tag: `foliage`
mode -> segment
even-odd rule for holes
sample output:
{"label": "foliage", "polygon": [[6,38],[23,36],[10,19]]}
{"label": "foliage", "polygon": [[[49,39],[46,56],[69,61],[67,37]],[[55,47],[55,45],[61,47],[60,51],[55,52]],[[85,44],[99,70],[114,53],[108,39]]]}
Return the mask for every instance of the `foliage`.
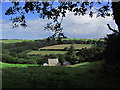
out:
{"label": "foliage", "polygon": [[82,56],[83,58],[82,62],[89,61],[103,60],[104,59],[103,55],[104,55],[103,51],[104,52],[105,45],[100,43],[100,44],[95,45],[97,46],[93,46],[93,47],[88,49],[86,48],[81,49],[80,51],[75,54],[80,57]]}
{"label": "foliage", "polygon": [[[10,7],[6,10],[5,15],[12,15],[17,14],[21,15],[19,17],[11,18],[11,20],[13,23],[13,28],[16,27],[18,27],[20,25],[24,27],[28,26],[27,25],[26,23],[25,14],[26,14],[30,12],[34,13],[38,13],[40,16],[40,18],[46,19],[44,18],[52,19],[55,24],[55,26],[52,25],[52,26],[47,25],[47,27],[51,29],[52,31],[55,30],[55,33],[59,31],[61,31],[61,29],[59,30],[57,29],[61,28],[60,26],[62,22],[63,17],[67,16],[66,15],[67,9],[70,12],[74,12],[74,15],[80,15],[84,16],[85,15],[87,11],[89,11],[89,15],[92,19],[94,12],[90,9],[92,9],[92,7],[96,8],[97,13],[97,17],[102,16],[100,17],[110,16],[110,13],[108,12],[110,9],[110,2],[106,3],[106,5],[102,5],[102,2],[92,2],[94,1],[85,2],[87,1],[83,2],[59,2],[55,5],[54,6],[55,2],[54,1],[50,2],[25,2],[22,8],[21,7],[19,2],[13,2],[13,6]],[[93,6],[96,6],[96,4],[101,4],[101,7],[99,9]],[[61,17],[62,17],[60,21],[58,20],[60,16]]]}
{"label": "foliage", "polygon": [[106,63],[111,64],[120,64],[119,56],[120,46],[120,34],[116,33],[111,34],[107,35],[106,41],[105,45],[106,45],[105,51],[104,55],[105,54],[104,56],[106,61]]}
{"label": "foliage", "polygon": [[79,63],[79,58],[80,57],[76,56],[75,49],[73,45],[73,43],[68,50],[68,51],[65,56],[65,59],[73,64]]}

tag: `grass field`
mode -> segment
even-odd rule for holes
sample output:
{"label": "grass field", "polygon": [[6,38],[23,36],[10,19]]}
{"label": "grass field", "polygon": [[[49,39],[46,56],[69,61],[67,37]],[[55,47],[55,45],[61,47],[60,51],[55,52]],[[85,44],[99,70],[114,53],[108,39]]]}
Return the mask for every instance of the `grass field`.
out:
{"label": "grass field", "polygon": [[[70,44],[60,44],[58,45],[54,45],[41,48],[39,48],[39,51],[33,51],[27,52],[27,55],[31,55],[35,54],[33,55],[39,54],[43,55],[50,54],[64,54],[68,51],[53,51],[51,50],[60,49],[65,49],[63,48],[68,47],[68,48],[72,45]],[[91,48],[93,44],[74,44],[73,47],[74,45],[75,49],[81,49],[86,47],[87,48]],[[50,51],[44,51],[44,49],[48,50]],[[43,50],[42,51],[42,49],[43,49]],[[40,50],[41,50],[41,51],[40,52]]]}
{"label": "grass field", "polygon": [[84,41],[93,40],[98,41],[100,39],[86,39],[82,38],[84,39],[80,38],[68,38],[64,39],[61,40],[80,40]]}
{"label": "grass field", "polygon": [[[50,46],[44,47],[39,49],[64,49],[65,47],[69,47],[68,48],[72,45],[71,44],[61,44],[57,45]],[[76,49],[81,49],[87,47],[85,48],[89,48],[94,44],[73,44],[73,45],[75,48]]]}
{"label": "grass field", "polygon": [[5,68],[18,67],[25,67],[34,66],[38,66],[40,65],[32,64],[16,64],[4,63],[0,62],[0,69]]}
{"label": "grass field", "polygon": [[18,40],[11,39],[9,40],[0,40],[0,42],[8,44],[9,43],[14,43],[26,41],[35,41],[33,40],[22,40],[18,39]]}
{"label": "grass field", "polygon": [[[33,40],[29,40],[17,39],[10,39],[6,40],[0,40],[0,42],[5,43],[14,43],[26,41],[35,41]],[[93,40],[98,41],[100,39],[86,39],[74,38],[69,38],[65,39],[61,39],[64,40],[83,40],[81,41]],[[42,40],[42,39],[41,38],[41,40]]]}
{"label": "grass field", "polygon": [[118,70],[117,69],[113,67],[111,68],[106,66],[106,68],[103,68],[104,63],[100,61],[98,62],[90,62],[85,64],[77,65],[77,67],[47,67],[43,66],[37,67],[27,67],[17,68],[19,67],[13,68],[4,68],[2,72],[2,87],[5,88],[120,88],[119,81],[120,81],[119,76],[120,75]]}
{"label": "grass field", "polygon": [[32,54],[36,55],[39,54],[44,55],[49,54],[47,55],[52,54],[64,54],[68,51],[31,51],[26,54],[28,55],[34,55]]}

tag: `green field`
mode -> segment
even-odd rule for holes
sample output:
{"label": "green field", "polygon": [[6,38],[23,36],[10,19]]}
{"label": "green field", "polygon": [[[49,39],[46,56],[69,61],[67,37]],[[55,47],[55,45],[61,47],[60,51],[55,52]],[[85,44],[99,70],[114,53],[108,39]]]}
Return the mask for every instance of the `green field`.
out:
{"label": "green field", "polygon": [[43,55],[50,54],[64,54],[68,51],[31,51],[26,54],[28,55],[34,55],[32,54],[36,55],[39,54]]}
{"label": "green field", "polygon": [[[68,47],[68,48],[72,45],[70,44],[60,44],[58,45],[54,45],[41,48],[39,48],[39,51],[33,51],[27,52],[27,55],[31,55],[35,54],[33,55],[39,54],[43,55],[50,54],[64,54],[68,51],[53,51],[51,50],[61,49],[65,49],[63,48]],[[74,45],[75,49],[81,49],[87,47],[85,48],[90,48],[94,45],[92,44],[74,44],[73,47]],[[48,50],[50,51],[44,51],[45,49]],[[42,49],[43,49],[43,50],[42,51]],[[41,51],[40,52],[40,50],[41,50]]]}
{"label": "green field", "polygon": [[9,40],[0,40],[0,42],[8,44],[9,43],[14,43],[26,41],[35,41],[33,40],[24,40],[20,39],[22,40],[18,39],[19,40],[15,39],[17,40],[11,39]]}
{"label": "green field", "polygon": [[[6,40],[0,40],[0,42],[8,44],[6,43],[14,43],[26,41],[34,41],[36,40],[32,40],[22,39],[10,39]],[[84,41],[93,40],[98,41],[100,39],[86,39],[74,38],[69,38],[65,39],[61,39],[64,40],[80,40]],[[40,40],[44,40],[42,39],[37,39]],[[102,39],[102,41],[103,41],[103,40]]]}
{"label": "green field", "polygon": [[80,38],[68,38],[64,39],[61,40],[80,40],[84,41],[93,40],[98,41],[100,39],[86,39],[82,38],[84,39]]}
{"label": "green field", "polygon": [[[43,49],[65,49],[63,48],[68,47],[68,49],[71,45],[72,44],[61,44],[57,45],[49,46],[41,48],[40,47],[41,51]],[[91,46],[94,44],[73,44],[73,45],[75,48],[76,49],[81,49],[86,47],[87,48],[93,47]]]}
{"label": "green field", "polygon": [[5,88],[120,88],[119,81],[120,81],[119,76],[119,71],[114,67],[113,66],[111,67],[106,66],[102,61],[98,61],[100,62],[94,62],[84,63],[78,66],[78,65],[75,67],[47,67],[43,66],[35,67],[27,67],[17,68],[19,67],[13,68],[3,68],[2,75],[2,87]]}
{"label": "green field", "polygon": [[18,67],[25,67],[34,66],[38,66],[40,65],[32,64],[16,64],[4,63],[0,62],[0,70],[1,68],[5,68]]}

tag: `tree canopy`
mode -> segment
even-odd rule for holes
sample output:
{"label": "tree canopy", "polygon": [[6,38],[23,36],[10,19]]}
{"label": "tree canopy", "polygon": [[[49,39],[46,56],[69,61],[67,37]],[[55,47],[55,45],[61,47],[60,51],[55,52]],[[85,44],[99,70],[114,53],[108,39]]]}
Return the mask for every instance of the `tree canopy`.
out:
{"label": "tree canopy", "polygon": [[[120,15],[120,2],[109,2],[109,0],[106,2],[104,2],[97,0],[97,2],[95,2],[91,0],[88,3],[88,0],[86,0],[75,2],[66,2],[68,1],[62,2],[56,2],[53,0],[54,1],[46,2],[28,2],[24,2],[24,4],[22,7],[20,2],[12,2],[13,4],[13,6],[9,7],[8,8],[5,13],[5,15],[12,15],[19,14],[19,16],[11,18],[13,28],[15,27],[24,26],[22,27],[27,27],[26,18],[25,14],[28,13],[32,12],[34,15],[34,13],[38,13],[40,18],[46,19],[45,18],[54,20],[52,21],[54,22],[48,23],[47,22],[47,26],[43,29],[47,30],[51,30],[56,33],[52,36],[56,36],[58,33],[58,37],[59,36],[63,35],[62,31],[63,29],[62,25],[62,21],[66,15],[67,11],[72,12],[74,12],[74,15],[80,15],[84,16],[84,15],[88,14],[91,19],[95,13],[96,17],[101,17],[105,18],[107,16],[112,16],[114,18],[120,32],[120,19],[119,21]],[[117,30],[113,30],[110,26],[109,23],[108,26],[110,30],[118,32]],[[113,11],[113,13],[110,13],[111,8]]]}

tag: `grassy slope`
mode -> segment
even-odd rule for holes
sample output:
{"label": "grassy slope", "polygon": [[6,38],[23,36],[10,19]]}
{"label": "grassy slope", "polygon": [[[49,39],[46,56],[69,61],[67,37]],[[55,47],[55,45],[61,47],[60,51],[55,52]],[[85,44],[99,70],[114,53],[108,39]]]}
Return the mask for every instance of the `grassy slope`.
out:
{"label": "grassy slope", "polygon": [[[39,88],[101,88],[99,87],[106,88],[115,88],[119,87],[120,89],[119,83],[120,79],[119,78],[118,72],[117,72],[116,68],[103,68],[104,63],[102,62],[92,62],[88,63],[83,65],[84,64],[82,64],[78,66],[73,68],[74,67],[42,67],[44,66],[37,67],[19,68],[7,68],[3,69],[3,88]],[[113,72],[114,70],[114,74]]]}
{"label": "grassy slope", "polygon": [[4,63],[0,63],[0,69],[5,68],[18,67],[25,67],[34,66],[38,66],[40,65],[32,64],[16,64]]}
{"label": "grassy slope", "polygon": [[[27,53],[27,55],[31,55],[36,54],[34,55],[39,54],[45,55],[48,54],[65,54],[67,51],[31,51]],[[41,50],[44,49],[64,49],[66,47],[70,47],[72,45],[70,44],[60,44],[58,45],[54,45],[41,48],[40,47]],[[93,44],[74,44],[75,49],[77,49],[86,48],[84,47],[88,48],[92,47]]]}
{"label": "grassy slope", "polygon": [[[33,41],[35,40],[30,40],[18,39],[11,39],[7,40],[0,40],[0,42],[5,43],[14,43],[26,41]],[[100,39],[85,39],[75,38],[72,38],[68,39],[61,39],[64,40],[83,40],[81,41],[93,40],[98,41]]]}
{"label": "grassy slope", "polygon": [[[72,45],[70,44],[61,44],[57,45],[50,46],[44,47],[39,49],[64,49],[66,47],[70,47]],[[84,47],[89,48],[94,44],[74,44],[73,47],[74,45],[75,49],[76,49],[86,48]]]}
{"label": "grassy slope", "polygon": [[100,39],[86,39],[82,38],[84,39],[80,38],[69,38],[65,39],[61,39],[64,40],[83,40],[81,41],[93,40],[98,41]]}
{"label": "grassy slope", "polygon": [[33,40],[21,40],[23,39],[19,40],[20,39],[17,40],[12,39],[8,40],[0,40],[0,42],[8,44],[9,43],[14,43],[26,41],[35,41]]}
{"label": "grassy slope", "polygon": [[67,52],[65,51],[31,51],[26,54],[28,55],[34,55],[32,54],[36,55],[39,54],[43,55],[50,54],[65,54]]}

